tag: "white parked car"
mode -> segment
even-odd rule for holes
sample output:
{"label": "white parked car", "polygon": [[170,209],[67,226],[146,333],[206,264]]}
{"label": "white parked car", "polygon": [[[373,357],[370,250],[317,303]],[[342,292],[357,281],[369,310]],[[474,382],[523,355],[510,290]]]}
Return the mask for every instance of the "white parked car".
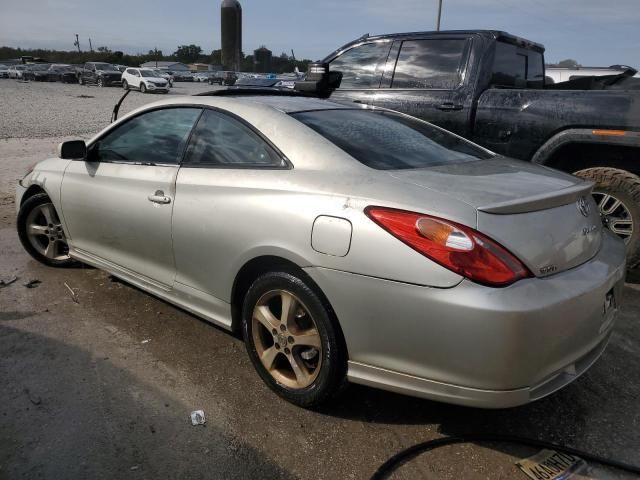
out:
{"label": "white parked car", "polygon": [[169,81],[153,70],[146,68],[127,68],[122,75],[122,85],[125,90],[132,89],[136,89],[143,93],[150,92],[157,92],[168,93],[170,86]]}
{"label": "white parked car", "polygon": [[0,78],[9,78],[9,68],[7,65],[1,64],[0,65]]}
{"label": "white parked car", "polygon": [[23,75],[23,73],[26,69],[26,65],[15,65],[10,67],[9,66],[8,72],[9,78],[21,79]]}

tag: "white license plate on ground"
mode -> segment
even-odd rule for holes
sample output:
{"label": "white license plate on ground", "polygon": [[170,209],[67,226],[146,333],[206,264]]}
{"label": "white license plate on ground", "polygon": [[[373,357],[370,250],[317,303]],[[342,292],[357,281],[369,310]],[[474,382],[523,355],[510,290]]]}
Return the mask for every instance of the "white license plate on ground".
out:
{"label": "white license plate on ground", "polygon": [[552,450],[545,449],[533,456],[515,463],[529,478],[536,480],[557,480],[587,478],[581,475],[586,469],[587,465],[585,461],[578,457]]}

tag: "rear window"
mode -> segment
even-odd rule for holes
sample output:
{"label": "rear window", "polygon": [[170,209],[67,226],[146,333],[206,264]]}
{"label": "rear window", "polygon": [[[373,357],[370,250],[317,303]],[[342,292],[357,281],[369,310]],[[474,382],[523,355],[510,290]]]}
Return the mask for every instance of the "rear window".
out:
{"label": "rear window", "polygon": [[295,113],[291,115],[329,140],[364,165],[378,170],[393,170],[423,168],[446,164],[461,163],[490,158],[493,154],[472,143],[420,120],[393,112],[369,110],[327,110]]}
{"label": "rear window", "polygon": [[491,84],[495,86],[523,88],[543,88],[544,82],[543,57],[541,53],[535,51],[522,48],[503,42],[496,42],[496,47]]}

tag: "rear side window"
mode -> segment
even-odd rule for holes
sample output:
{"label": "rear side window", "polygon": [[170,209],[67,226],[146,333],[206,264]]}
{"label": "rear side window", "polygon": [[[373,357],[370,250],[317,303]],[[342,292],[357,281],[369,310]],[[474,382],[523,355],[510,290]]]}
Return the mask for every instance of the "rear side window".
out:
{"label": "rear side window", "polygon": [[361,45],[353,48],[345,52],[331,62],[330,67],[330,71],[339,71],[343,74],[340,88],[378,88],[381,80],[384,68],[391,45],[391,42],[378,42]]}
{"label": "rear side window", "polygon": [[214,110],[205,110],[192,135],[183,164],[185,166],[218,166],[234,168],[251,167],[280,167],[285,166],[284,160],[256,133],[247,126],[230,116]]}
{"label": "rear side window", "polygon": [[357,160],[368,167],[381,170],[393,170],[431,167],[438,165],[469,162],[482,159],[491,158],[493,154],[472,143],[420,120],[393,112],[365,110],[348,110],[329,110],[295,113],[291,115],[323,136]]}
{"label": "rear side window", "polygon": [[543,57],[541,53],[531,50],[518,47],[514,45],[503,42],[496,42],[496,47],[491,84],[500,87],[531,88],[542,88],[544,84],[544,80]]}
{"label": "rear side window", "polygon": [[468,41],[464,39],[429,39],[425,40],[414,40],[402,42],[392,82],[392,88],[448,89],[453,89],[460,85],[462,78],[463,61],[466,57],[465,51]]}

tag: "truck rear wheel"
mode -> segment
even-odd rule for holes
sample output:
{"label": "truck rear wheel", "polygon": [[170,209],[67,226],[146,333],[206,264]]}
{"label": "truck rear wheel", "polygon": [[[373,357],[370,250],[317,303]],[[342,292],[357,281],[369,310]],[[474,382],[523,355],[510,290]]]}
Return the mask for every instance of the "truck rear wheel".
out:
{"label": "truck rear wheel", "polygon": [[592,181],[596,184],[593,191],[594,198],[599,208],[601,217],[605,226],[621,238],[625,242],[627,254],[627,262],[629,267],[634,267],[640,264],[640,177],[624,170],[602,167],[585,169],[575,172],[577,176]]}

